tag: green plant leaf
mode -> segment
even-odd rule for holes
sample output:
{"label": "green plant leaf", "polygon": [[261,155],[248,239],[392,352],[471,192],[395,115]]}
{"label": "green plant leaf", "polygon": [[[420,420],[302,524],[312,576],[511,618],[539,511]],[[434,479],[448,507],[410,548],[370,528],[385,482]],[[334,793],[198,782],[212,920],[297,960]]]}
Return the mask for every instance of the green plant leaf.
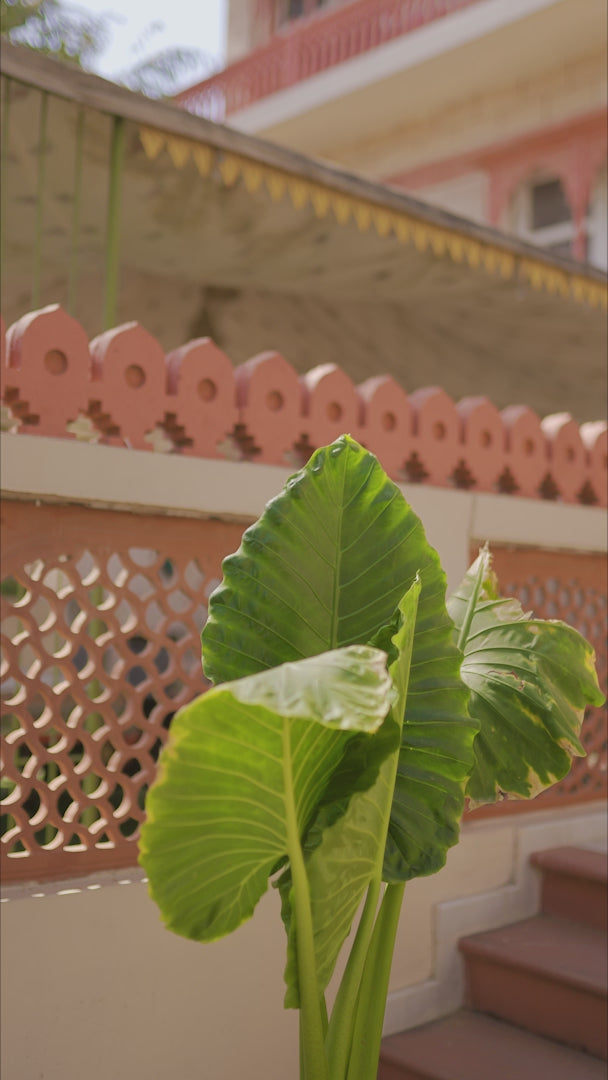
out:
{"label": "green plant leaf", "polygon": [[437,556],[427,543],[420,522],[373,456],[346,435],[314,453],[307,465],[288,481],[284,491],[270,501],[260,519],[244,532],[240,549],[223,561],[223,582],[210,598],[208,619],[202,635],[204,669],[208,678],[216,684],[280,664],[353,643],[366,643],[392,618],[403,593],[410,587],[419,568],[426,593],[436,592],[441,573]]}
{"label": "green plant leaf", "polygon": [[480,731],[475,743],[475,764],[466,790],[473,806],[494,802],[501,798],[531,798],[569,773],[572,757],[586,754],[578,736],[587,704],[600,705],[604,698],[598,686],[593,648],[577,631],[561,622],[537,620],[524,612],[517,600],[500,598],[489,551],[484,547],[449,603],[449,610],[460,634],[465,656],[461,671],[462,677],[471,690],[470,712],[480,721]]}
{"label": "green plant leaf", "polygon": [[[406,692],[420,585],[417,578],[398,606],[400,618],[392,643],[395,657],[389,670],[397,695],[393,708],[374,740],[391,740],[392,752],[385,755],[372,787],[357,792],[341,803],[334,801],[322,807],[307,834],[304,849],[313,923],[316,967],[320,992],[324,991],[332,975],[339,952],[347,936],[366,889],[375,873],[381,874],[383,853],[382,840],[388,828]],[[282,915],[288,934],[285,1007],[299,1007],[297,953],[292,913],[293,905],[291,872],[288,867],[277,882],[282,898]]]}
{"label": "green plant leaf", "polygon": [[464,787],[472,762],[472,744],[478,726],[467,713],[468,693],[459,676],[460,654],[453,642],[453,627],[445,606],[446,581],[437,555],[426,540],[422,524],[372,454],[346,435],[314,453],[307,465],[288,481],[285,490],[269,503],[259,521],[245,531],[240,548],[223,562],[224,581],[210,598],[208,622],[202,634],[205,674],[216,683],[348,644],[370,642],[381,632],[387,648],[396,629],[396,607],[419,573],[421,585],[403,737],[385,866],[386,880],[396,881],[434,872],[444,864],[447,848],[457,840],[464,803]]}
{"label": "green plant leaf", "polygon": [[[196,941],[210,941],[229,933],[250,917],[278,862],[290,856],[288,818],[297,822],[298,843],[335,773],[351,740],[364,737],[369,743],[368,777],[371,783],[390,744],[372,737],[387,715],[394,695],[384,652],[364,646],[355,646],[283,666],[211,690],[175,715],[168,742],[160,757],[158,779],[148,794],[147,815],[140,842],[140,860],[148,875],[151,893],[170,929]],[[338,798],[346,795],[338,783]]]}

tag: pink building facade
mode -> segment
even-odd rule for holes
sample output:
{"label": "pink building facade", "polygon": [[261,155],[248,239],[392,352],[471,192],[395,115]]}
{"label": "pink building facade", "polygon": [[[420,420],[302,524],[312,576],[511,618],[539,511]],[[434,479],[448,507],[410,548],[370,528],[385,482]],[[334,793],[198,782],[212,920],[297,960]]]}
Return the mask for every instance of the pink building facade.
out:
{"label": "pink building facade", "polygon": [[451,212],[502,229],[564,257],[607,269],[607,212],[606,9],[594,0],[365,0],[229,0],[226,69],[180,95],[178,100],[188,109],[391,184]]}

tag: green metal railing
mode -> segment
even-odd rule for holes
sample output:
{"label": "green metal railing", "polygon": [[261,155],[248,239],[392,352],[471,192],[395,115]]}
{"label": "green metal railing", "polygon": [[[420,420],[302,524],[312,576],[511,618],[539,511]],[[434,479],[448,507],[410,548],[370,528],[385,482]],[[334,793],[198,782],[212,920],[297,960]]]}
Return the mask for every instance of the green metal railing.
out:
{"label": "green metal railing", "polygon": [[76,315],[79,256],[80,230],[80,221],[82,193],[85,117],[84,109],[80,107],[77,118],[74,162],[72,219],[67,308],[70,315]]}
{"label": "green metal railing", "polygon": [[116,324],[120,248],[120,211],[122,178],[124,155],[125,123],[123,118],[115,116],[113,120],[111,141],[109,185],[108,191],[105,275],[103,319],[104,330]]}
{"label": "green metal railing", "polygon": [[36,310],[40,305],[40,283],[44,218],[46,158],[48,148],[47,137],[48,115],[48,93],[42,93],[40,101],[38,149],[38,158],[35,230],[33,256],[32,303],[32,310]]}

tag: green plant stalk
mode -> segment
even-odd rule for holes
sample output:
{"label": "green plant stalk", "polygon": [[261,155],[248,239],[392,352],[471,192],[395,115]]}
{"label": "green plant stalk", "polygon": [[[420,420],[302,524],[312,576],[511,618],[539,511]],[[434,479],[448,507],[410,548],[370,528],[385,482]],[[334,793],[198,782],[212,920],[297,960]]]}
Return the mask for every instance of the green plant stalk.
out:
{"label": "green plant stalk", "polygon": [[361,978],[365,965],[367,952],[373,931],[381,888],[380,878],[377,873],[369,886],[364,906],[354,940],[340,984],[331,1016],[326,1044],[332,1080],[342,1080],[346,1073],[352,1038],[352,1030]]}
{"label": "green plant stalk", "polygon": [[110,171],[108,194],[106,231],[106,255],[103,318],[104,331],[115,325],[116,321],[119,279],[120,242],[120,218],[121,188],[125,141],[125,122],[123,117],[114,116],[112,123]]}
{"label": "green plant stalk", "polygon": [[46,177],[48,95],[45,91],[41,96],[40,108],[38,154],[37,196],[32,288],[32,310],[38,308],[40,300],[40,290],[42,239],[44,220],[44,200]]}
{"label": "green plant stalk", "polygon": [[314,937],[309,888],[299,833],[295,805],[291,763],[290,720],[283,720],[283,771],[285,790],[285,808],[288,852],[293,882],[294,911],[298,964],[298,976],[300,999],[300,1037],[302,1080],[330,1080],[324,1042],[324,1026],[315,963]]}
{"label": "green plant stalk", "polygon": [[457,646],[463,654],[475,613],[480,593],[482,589],[484,569],[483,562],[480,562],[480,566],[475,584],[468,603],[465,617],[458,636]]}
{"label": "green plant stalk", "polygon": [[346,1080],[376,1080],[385,1010],[396,935],[406,882],[387,885],[368,951],[359,994],[350,1059]]}
{"label": "green plant stalk", "polygon": [[85,118],[84,107],[78,110],[76,129],[73,194],[72,230],[69,261],[68,294],[67,306],[69,314],[75,316],[78,279],[78,267],[80,232],[80,222],[82,195],[82,184],[84,149],[84,124]]}
{"label": "green plant stalk", "polygon": [[[378,841],[376,865],[355,939],[340,986],[332,1014],[327,1042],[332,1080],[343,1080],[346,1076],[351,1050],[363,976],[368,963],[369,949],[372,945],[377,924],[376,914],[381,891],[384,857],[398,767],[400,750],[399,746],[383,767],[387,770],[386,787],[387,796],[385,801],[383,826]],[[398,687],[399,697],[393,711],[398,720],[400,734],[403,728],[411,662],[415,623],[418,607],[420,584],[418,580],[412,588],[416,593],[407,592],[406,597],[414,596],[414,602],[410,603],[411,611],[406,608],[411,624],[401,628],[401,635],[407,630],[408,636],[406,647],[400,649],[399,658],[391,667],[391,674]],[[397,645],[399,633],[392,639]],[[382,783],[382,772],[377,783]],[[381,1024],[385,1007],[383,1002]]]}

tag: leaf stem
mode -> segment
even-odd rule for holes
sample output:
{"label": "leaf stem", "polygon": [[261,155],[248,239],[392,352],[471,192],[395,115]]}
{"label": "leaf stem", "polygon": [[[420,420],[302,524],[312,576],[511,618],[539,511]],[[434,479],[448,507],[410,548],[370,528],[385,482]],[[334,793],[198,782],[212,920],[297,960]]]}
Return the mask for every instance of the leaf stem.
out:
{"label": "leaf stem", "polygon": [[349,1065],[345,1080],[376,1080],[386,1002],[396,935],[405,887],[405,882],[387,885],[372,936],[361,983]]}
{"label": "leaf stem", "polygon": [[[375,868],[353,946],[339,990],[330,1023],[327,1045],[333,1080],[346,1080],[357,1024],[366,1023],[360,1020],[366,974],[372,961],[379,924],[383,925],[383,912],[386,908],[390,885],[385,891],[380,912],[376,915],[382,884],[384,857],[390,824],[390,818],[399,761],[400,745],[382,765],[375,789],[382,793],[378,801],[382,809],[382,823],[378,831],[378,843]],[[393,707],[392,716],[402,735],[409,680],[414,633],[421,583],[418,574],[414,582],[399,604],[400,622],[391,642],[397,651],[397,658],[388,668],[399,697]],[[378,1046],[381,1034],[384,1011],[384,999],[380,997],[380,1010]],[[387,987],[394,940],[394,933],[388,956]],[[401,903],[400,899],[397,910],[397,921]]]}
{"label": "leaf stem", "polygon": [[290,720],[283,719],[283,767],[287,845],[293,884],[293,896],[300,1005],[300,1036],[302,1080],[330,1080],[324,1044],[324,1025],[315,962],[314,936],[308,880],[301,846],[295,802],[291,757]]}
{"label": "leaf stem", "polygon": [[481,559],[479,568],[473,589],[469,598],[464,619],[459,632],[457,646],[460,651],[464,653],[466,643],[468,638],[471,625],[474,617],[486,570],[487,559]]}
{"label": "leaf stem", "polygon": [[342,1080],[346,1075],[352,1040],[352,1031],[361,979],[365,964],[369,943],[372,935],[381,887],[381,878],[378,874],[369,885],[366,899],[354,940],[331,1014],[326,1045],[332,1080]]}

